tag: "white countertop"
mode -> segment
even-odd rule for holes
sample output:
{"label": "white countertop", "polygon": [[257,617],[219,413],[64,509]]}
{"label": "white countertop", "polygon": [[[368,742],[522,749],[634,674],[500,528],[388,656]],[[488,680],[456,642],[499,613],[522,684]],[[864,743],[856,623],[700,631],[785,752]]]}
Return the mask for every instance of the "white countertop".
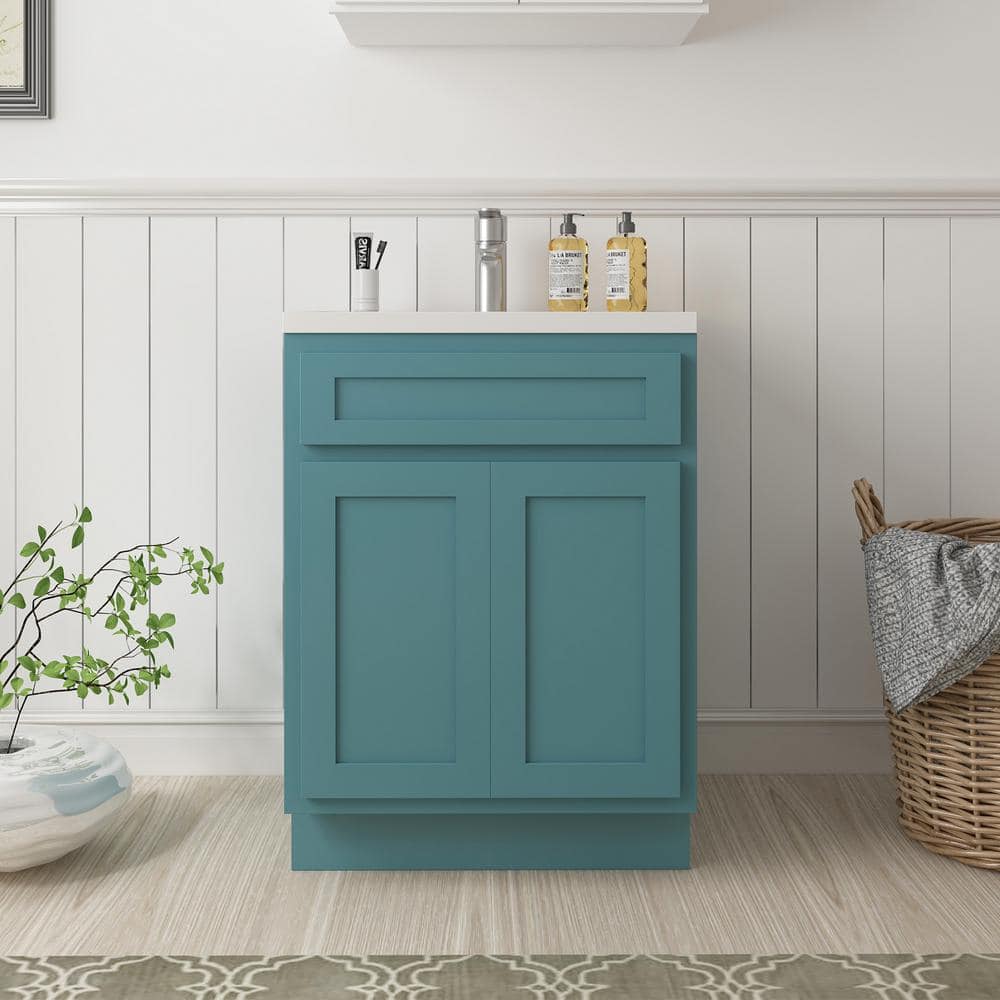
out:
{"label": "white countertop", "polygon": [[288,333],[607,333],[696,333],[696,312],[607,312],[603,310],[588,312],[515,312],[493,313],[459,312],[379,312],[295,311],[284,314],[284,330]]}

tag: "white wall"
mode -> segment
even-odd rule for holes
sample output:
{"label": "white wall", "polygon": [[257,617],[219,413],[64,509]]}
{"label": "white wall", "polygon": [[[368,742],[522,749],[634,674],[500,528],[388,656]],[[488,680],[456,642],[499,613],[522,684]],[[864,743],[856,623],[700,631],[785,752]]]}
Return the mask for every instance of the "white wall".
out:
{"label": "white wall", "polygon": [[361,50],[347,45],[325,0],[54,0],[54,119],[0,123],[0,161],[4,177],[456,177],[747,178],[802,181],[817,178],[956,178],[1000,176],[1000,129],[994,128],[1000,80],[1000,5],[994,0],[716,0],[685,46],[663,50]]}

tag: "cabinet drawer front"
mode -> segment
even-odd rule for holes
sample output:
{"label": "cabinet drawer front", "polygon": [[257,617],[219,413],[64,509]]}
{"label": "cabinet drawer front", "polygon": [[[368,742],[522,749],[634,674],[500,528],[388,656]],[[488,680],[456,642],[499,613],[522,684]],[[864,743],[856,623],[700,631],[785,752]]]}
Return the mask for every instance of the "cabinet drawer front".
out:
{"label": "cabinet drawer front", "polygon": [[489,797],[489,585],[489,466],[483,463],[358,463],[306,463],[301,466],[300,602],[296,612],[301,644],[301,770],[303,794],[309,797],[392,798]]}
{"label": "cabinet drawer front", "polygon": [[680,464],[673,462],[590,462],[586,463],[494,463],[492,499],[493,797],[676,797],[680,792]]}
{"label": "cabinet drawer front", "polygon": [[667,353],[479,354],[360,354],[304,353],[300,359],[301,410],[300,441],[312,445],[443,444],[604,444],[669,445],[681,443],[681,356]]}

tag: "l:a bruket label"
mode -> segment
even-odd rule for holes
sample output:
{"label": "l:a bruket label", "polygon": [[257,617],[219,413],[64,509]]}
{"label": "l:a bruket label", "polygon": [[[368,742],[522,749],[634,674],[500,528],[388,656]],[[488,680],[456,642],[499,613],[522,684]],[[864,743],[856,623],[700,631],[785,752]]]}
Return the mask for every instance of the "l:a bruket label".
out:
{"label": "l:a bruket label", "polygon": [[607,290],[606,297],[610,300],[620,301],[629,299],[630,263],[630,253],[628,249],[610,249],[606,251],[607,273]]}
{"label": "l:a bruket label", "polygon": [[583,298],[584,255],[583,251],[551,250],[549,254],[549,299],[558,300],[579,300]]}

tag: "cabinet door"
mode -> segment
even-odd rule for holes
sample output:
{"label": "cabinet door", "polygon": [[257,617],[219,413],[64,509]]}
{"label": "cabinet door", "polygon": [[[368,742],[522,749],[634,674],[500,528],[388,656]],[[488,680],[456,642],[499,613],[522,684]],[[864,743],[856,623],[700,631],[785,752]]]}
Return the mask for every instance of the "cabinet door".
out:
{"label": "cabinet door", "polygon": [[301,465],[301,769],[304,795],[312,797],[484,797],[489,795],[489,465],[482,463],[340,462]]}
{"label": "cabinet door", "polygon": [[679,501],[680,467],[676,462],[496,463],[492,468],[492,646],[493,737],[492,790],[493,797],[671,797],[680,793]]}

